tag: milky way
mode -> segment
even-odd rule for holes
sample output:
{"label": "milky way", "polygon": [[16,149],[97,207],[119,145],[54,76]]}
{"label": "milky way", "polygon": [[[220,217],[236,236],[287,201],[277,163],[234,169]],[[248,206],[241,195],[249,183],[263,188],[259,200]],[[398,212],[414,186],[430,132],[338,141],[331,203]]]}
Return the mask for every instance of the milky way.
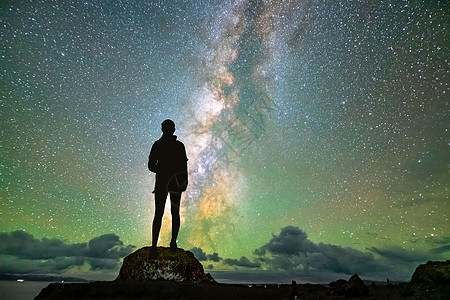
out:
{"label": "milky way", "polygon": [[[37,237],[56,237],[74,243],[84,242],[107,233],[117,234],[124,243],[139,246],[149,245],[153,210],[153,176],[146,167],[150,146],[160,135],[160,123],[168,117],[176,122],[178,138],[185,144],[189,160],[189,186],[182,200],[182,226],[178,244],[185,249],[196,247],[230,258],[249,257],[288,224],[304,229],[312,243],[325,243],[359,249],[400,249],[424,252],[447,245],[450,239],[449,170],[448,98],[449,90],[449,7],[446,1],[245,1],[1,1],[1,37],[2,171],[1,232],[23,230]],[[166,211],[160,244],[166,243],[170,237],[170,214]]]}

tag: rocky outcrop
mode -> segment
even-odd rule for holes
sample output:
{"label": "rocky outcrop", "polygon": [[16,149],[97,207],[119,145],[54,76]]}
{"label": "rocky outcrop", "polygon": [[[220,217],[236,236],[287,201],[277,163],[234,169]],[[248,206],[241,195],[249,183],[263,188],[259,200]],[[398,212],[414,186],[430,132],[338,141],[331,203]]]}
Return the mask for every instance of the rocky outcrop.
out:
{"label": "rocky outcrop", "polygon": [[438,284],[450,284],[450,260],[440,262],[438,261],[432,262],[434,261],[429,261],[425,264],[419,265],[416,269],[412,276],[411,283],[415,283]]}
{"label": "rocky outcrop", "polygon": [[116,281],[129,280],[138,280],[142,281],[159,280],[167,280],[181,282],[187,281],[194,282],[215,282],[209,273],[205,275],[202,264],[196,259],[192,253],[179,248],[173,251],[169,248],[162,247],[158,247],[158,255],[155,259],[150,257],[150,247],[144,247],[125,257],[123,263]]}
{"label": "rocky outcrop", "polygon": [[360,279],[358,275],[354,274],[356,275],[351,276],[348,281],[340,279],[329,284],[330,290],[331,295],[336,295],[350,297],[356,297],[368,295],[369,290],[365,283]]}

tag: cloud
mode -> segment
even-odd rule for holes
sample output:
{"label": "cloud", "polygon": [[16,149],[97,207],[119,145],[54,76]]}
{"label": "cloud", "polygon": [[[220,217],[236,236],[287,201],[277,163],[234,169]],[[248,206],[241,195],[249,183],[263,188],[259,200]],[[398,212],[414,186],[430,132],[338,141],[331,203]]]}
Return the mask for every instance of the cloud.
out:
{"label": "cloud", "polygon": [[408,251],[402,248],[398,247],[392,247],[384,249],[379,249],[375,247],[368,248],[368,250],[392,261],[411,262],[419,262],[426,261],[429,256],[425,253],[417,251]]}
{"label": "cloud", "polygon": [[87,246],[85,254],[88,257],[105,258],[118,259],[124,257],[133,251],[134,246],[130,245],[124,247],[123,243],[117,235],[113,234],[106,234],[94,238],[90,240]]}
{"label": "cloud", "polygon": [[195,247],[191,249],[190,250],[199,261],[209,261],[218,262],[223,259],[220,257],[219,257],[218,253],[214,252],[213,254],[206,254],[202,249],[198,247]]}
{"label": "cloud", "polygon": [[398,247],[381,248],[377,247],[370,247],[363,251],[354,248],[324,243],[316,243],[309,240],[306,231],[294,226],[286,226],[277,234],[273,234],[269,241],[253,251],[253,256],[243,256],[239,259],[233,258],[222,259],[217,253],[207,254],[200,248],[192,248],[191,250],[198,259],[203,262],[209,261],[218,262],[222,261],[223,265],[235,267],[235,271],[222,271],[215,265],[214,273],[229,282],[249,282],[250,277],[255,282],[257,275],[262,276],[270,281],[286,283],[293,279],[306,282],[327,282],[341,278],[345,278],[350,275],[357,274],[366,279],[377,280],[384,280],[388,277],[393,280],[409,280],[416,267],[420,264],[430,260],[443,260],[450,249],[448,237],[442,237],[427,241],[431,245],[437,246],[426,252],[409,250]]}
{"label": "cloud", "polygon": [[2,245],[2,254],[9,254],[26,259],[51,259],[60,256],[74,256],[86,246],[85,244],[80,244],[66,245],[61,240],[44,238],[41,240],[36,239],[30,234],[23,231],[16,231],[9,233],[0,233],[0,242]]}
{"label": "cloud", "polygon": [[218,253],[214,252],[213,254],[208,254],[207,257],[209,261],[218,262],[223,259],[220,257],[219,257]]}
{"label": "cloud", "polygon": [[433,254],[442,254],[448,252],[450,252],[450,244],[448,245],[446,245],[439,247],[431,249],[429,252]]}
{"label": "cloud", "polygon": [[399,247],[383,248],[370,247],[365,252],[353,248],[323,243],[315,243],[309,240],[306,232],[295,226],[287,226],[282,228],[279,234],[275,235],[265,244],[253,251],[255,258],[248,258],[244,256],[239,259],[225,258],[223,264],[266,272],[266,276],[271,276],[268,272],[272,274],[281,281],[287,278],[306,278],[310,281],[317,282],[323,280],[341,278],[348,275],[357,274],[375,280],[383,280],[387,277],[399,280],[408,280],[418,265],[432,259],[437,260],[444,259],[443,254],[449,251],[449,246],[444,244],[446,240],[442,242],[440,247],[434,248],[427,252],[405,250]]}
{"label": "cloud", "polygon": [[352,248],[320,243],[316,244],[309,240],[306,233],[297,227],[292,226],[288,226],[281,229],[280,235],[274,235],[270,241],[258,249],[254,250],[254,254],[260,256],[260,260],[264,262],[270,268],[276,270],[294,271],[299,271],[303,272],[311,270],[316,270],[329,271],[342,274],[362,274],[363,272],[374,271],[381,269],[380,265],[375,259],[372,253],[363,252]]}
{"label": "cloud", "polygon": [[306,251],[311,252],[315,247],[313,243],[308,240],[305,232],[297,227],[292,226],[288,226],[283,228],[281,232],[278,236],[273,236],[269,243],[266,244],[259,249],[255,250],[255,254],[263,255],[268,251],[273,254],[287,255],[291,255],[303,253]]}
{"label": "cloud", "polygon": [[195,247],[191,249],[190,250],[199,261],[206,261],[207,259],[206,253],[200,248],[199,247]]}
{"label": "cloud", "polygon": [[35,236],[23,231],[16,231],[7,233],[0,233],[0,244],[2,247],[0,273],[60,273],[72,267],[82,266],[86,263],[89,265],[91,270],[115,269],[119,266],[120,259],[131,253],[135,247],[131,245],[125,246],[118,236],[114,234],[107,234],[96,237],[85,243],[68,244],[60,239],[52,238],[54,239],[43,238],[40,240],[33,237]]}
{"label": "cloud", "polygon": [[261,263],[257,261],[250,261],[247,257],[243,256],[239,259],[239,260],[230,258],[224,259],[224,264],[226,264],[232,266],[236,266],[250,268],[257,268],[261,267]]}

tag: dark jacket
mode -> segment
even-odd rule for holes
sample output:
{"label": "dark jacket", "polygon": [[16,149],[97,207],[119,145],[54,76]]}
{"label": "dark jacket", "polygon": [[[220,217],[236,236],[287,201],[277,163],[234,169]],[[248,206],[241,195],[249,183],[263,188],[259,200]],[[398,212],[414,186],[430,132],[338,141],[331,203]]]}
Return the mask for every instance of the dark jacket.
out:
{"label": "dark jacket", "polygon": [[176,192],[180,193],[186,189],[188,183],[187,166],[187,158],[185,148],[183,143],[177,140],[175,135],[168,136],[164,135],[154,143],[150,152],[148,163],[148,167],[150,171],[156,173],[155,190],[152,192]]}

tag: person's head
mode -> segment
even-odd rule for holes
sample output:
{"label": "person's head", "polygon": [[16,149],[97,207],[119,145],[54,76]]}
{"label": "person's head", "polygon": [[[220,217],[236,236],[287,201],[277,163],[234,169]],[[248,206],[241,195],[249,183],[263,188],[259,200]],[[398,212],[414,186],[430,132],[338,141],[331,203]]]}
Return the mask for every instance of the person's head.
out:
{"label": "person's head", "polygon": [[164,134],[168,134],[172,135],[175,131],[175,124],[172,120],[168,119],[167,119],[163,121],[161,125],[161,129]]}

